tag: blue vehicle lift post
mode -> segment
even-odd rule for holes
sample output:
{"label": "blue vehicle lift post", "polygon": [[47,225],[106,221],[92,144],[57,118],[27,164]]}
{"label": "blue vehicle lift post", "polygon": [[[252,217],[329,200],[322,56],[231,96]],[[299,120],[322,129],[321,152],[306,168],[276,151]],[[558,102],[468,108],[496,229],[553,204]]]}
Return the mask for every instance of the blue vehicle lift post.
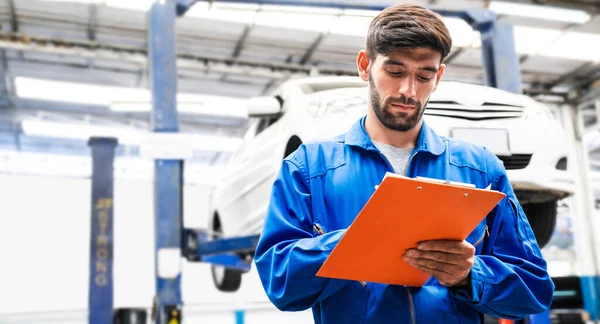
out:
{"label": "blue vehicle lift post", "polygon": [[[179,160],[166,160],[156,159],[154,163],[154,171],[155,255],[156,288],[153,312],[153,320],[157,323],[181,323],[181,276],[180,269],[183,226],[182,218],[183,162]],[[151,118],[153,132],[167,132],[176,133],[180,129],[176,107],[177,79],[175,44],[175,31],[176,3],[172,0],[154,2],[148,13],[148,40],[149,74],[152,96],[152,111]]]}
{"label": "blue vehicle lift post", "polygon": [[113,322],[113,187],[113,164],[117,140],[113,138],[91,138],[89,142],[92,155],[92,198],[91,215],[90,262],[88,320],[88,324],[104,324]]}
{"label": "blue vehicle lift post", "polygon": [[[234,254],[222,254],[233,249],[231,240],[221,239],[209,243],[207,233],[200,230],[182,230],[182,219],[183,162],[174,160],[156,160],[155,165],[155,210],[157,273],[156,295],[155,299],[156,323],[165,323],[170,311],[174,311],[180,321],[181,294],[180,289],[180,272],[168,279],[160,276],[161,257],[171,252],[176,254],[182,250],[188,260],[210,262],[248,270],[249,265],[245,264]],[[152,120],[154,132],[178,132],[178,125],[176,107],[177,80],[174,31],[176,15],[182,16],[198,0],[163,0],[153,4],[148,17],[148,52],[153,104]],[[512,25],[506,22],[497,22],[494,14],[486,9],[466,10],[434,10],[443,15],[462,18],[481,33],[483,63],[485,74],[485,84],[515,93],[521,93],[519,62],[515,49]],[[331,0],[278,1],[272,0],[227,0],[237,3],[306,6],[351,9],[381,10],[395,3],[374,5],[369,1]],[[237,239],[235,249],[253,249],[258,236]],[[549,323],[548,313],[537,317],[530,317],[529,321],[537,323]],[[597,292],[597,286],[589,288]],[[595,309],[589,313],[598,314]]]}

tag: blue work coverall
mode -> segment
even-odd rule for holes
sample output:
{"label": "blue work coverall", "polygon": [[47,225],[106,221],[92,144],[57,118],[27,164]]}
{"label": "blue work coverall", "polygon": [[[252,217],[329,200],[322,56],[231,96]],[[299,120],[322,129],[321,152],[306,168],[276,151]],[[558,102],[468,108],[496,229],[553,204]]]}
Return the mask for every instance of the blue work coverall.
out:
{"label": "blue work coverall", "polygon": [[[365,130],[363,117],[353,125],[349,132],[329,141],[303,144],[298,150],[285,159],[273,187],[264,226],[255,254],[255,263],[264,288],[270,300],[279,310],[298,311],[312,308],[315,323],[482,323],[483,313],[507,319],[518,319],[547,310],[552,300],[554,286],[546,270],[546,265],[529,224],[509,182],[502,162],[486,148],[439,136],[424,123],[415,148],[408,162],[407,173],[409,177],[421,176],[475,184],[477,188],[487,188],[491,183],[491,189],[503,192],[506,196],[466,239],[477,249],[469,288],[446,288],[433,277],[421,288],[371,283],[362,284],[354,281],[316,277],[316,273],[381,181],[386,172],[393,172],[391,165],[373,144]],[[317,223],[325,233],[320,235],[312,228]],[[402,210],[398,210],[398,217],[402,217]]]}

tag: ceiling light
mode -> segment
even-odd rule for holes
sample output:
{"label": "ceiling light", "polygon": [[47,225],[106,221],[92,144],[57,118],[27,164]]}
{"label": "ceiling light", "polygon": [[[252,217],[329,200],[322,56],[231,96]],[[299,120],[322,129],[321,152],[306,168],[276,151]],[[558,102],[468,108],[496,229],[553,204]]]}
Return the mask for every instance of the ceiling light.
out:
{"label": "ceiling light", "polygon": [[138,11],[148,11],[152,5],[156,1],[152,0],[41,0],[39,1],[54,2],[63,2],[82,3],[104,5],[117,8],[133,10]]}
{"label": "ceiling light", "polygon": [[[205,102],[177,102],[177,109],[179,113],[194,114],[219,117],[237,118],[246,119],[248,116],[243,103],[224,104],[220,106],[209,105]],[[115,102],[110,105],[110,110],[117,112],[148,112],[153,108],[149,102]]]}
{"label": "ceiling light", "polygon": [[557,29],[538,28],[532,27],[514,26],[514,31],[515,48],[516,52],[520,54],[533,55],[537,54],[546,46],[561,36],[563,32]]}
{"label": "ceiling light", "polygon": [[17,96],[24,98],[85,104],[105,105],[107,106],[114,101],[150,101],[150,93],[147,89],[119,87],[77,83],[41,79],[16,76],[15,81]]}
{"label": "ceiling light", "polygon": [[477,47],[480,43],[480,33],[476,31],[464,20],[459,18],[449,17],[442,17],[443,20],[451,35],[453,47],[470,47],[472,46]]}
{"label": "ceiling light", "polygon": [[[124,127],[104,126],[88,124],[63,123],[51,122],[39,120],[24,120],[22,123],[23,132],[27,135],[32,136],[64,138],[83,140],[87,140],[92,137],[113,137],[118,139],[119,144],[136,145],[140,145],[156,134],[145,130]],[[233,152],[237,150],[242,143],[242,139],[235,137],[228,137],[211,135],[188,133],[169,133],[176,140],[178,145],[182,145],[182,143],[192,150],[201,151],[218,151]]]}
{"label": "ceiling light", "polygon": [[148,132],[137,129],[130,129],[123,127],[112,127],[87,124],[63,123],[50,122],[39,120],[24,120],[22,123],[23,132],[27,135],[34,136],[87,140],[92,137],[113,137],[118,138],[120,144],[137,145],[141,142],[143,134]]}
{"label": "ceiling light", "polygon": [[221,8],[217,6],[212,6],[195,4],[186,12],[185,17],[206,19],[214,21],[221,21],[245,24],[249,24],[254,23],[257,11],[253,10],[239,9]]}
{"label": "ceiling light", "polygon": [[338,18],[334,23],[330,30],[331,33],[344,35],[359,36],[364,37],[367,35],[368,29],[373,17],[363,16],[351,16],[343,15]]}
{"label": "ceiling light", "polygon": [[590,20],[591,16],[586,12],[582,10],[570,9],[547,6],[548,5],[536,5],[496,1],[492,1],[489,6],[489,10],[493,11],[498,14],[510,15],[549,20],[571,23],[583,24]]}
{"label": "ceiling light", "polygon": [[[151,110],[151,100],[150,91],[146,89],[95,85],[21,77],[15,77],[17,95],[22,98],[107,106],[113,111],[128,112],[142,112]],[[230,97],[184,93],[178,93],[177,98],[178,103],[177,108],[179,112],[184,113],[208,115],[220,117],[247,118],[244,100]]]}
{"label": "ceiling light", "polygon": [[256,25],[290,29],[305,30],[317,32],[327,31],[338,17],[334,15],[324,14],[314,14],[294,12],[258,11],[255,21]]}
{"label": "ceiling light", "polygon": [[572,32],[568,32],[543,48],[539,53],[539,55],[586,61],[596,61],[600,56],[600,35],[587,33]]}

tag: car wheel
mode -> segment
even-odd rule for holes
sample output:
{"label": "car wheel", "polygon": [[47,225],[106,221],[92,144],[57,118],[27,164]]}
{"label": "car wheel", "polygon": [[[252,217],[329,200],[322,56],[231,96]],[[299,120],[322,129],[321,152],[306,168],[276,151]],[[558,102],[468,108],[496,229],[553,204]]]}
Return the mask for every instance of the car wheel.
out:
{"label": "car wheel", "polygon": [[[227,268],[223,266],[211,265],[211,271],[213,282],[218,290],[225,292],[234,292],[238,290],[241,285],[242,276],[243,272],[241,270],[231,269]],[[213,233],[212,238],[215,239],[219,238],[223,233],[219,218],[215,214],[215,219],[213,223]]]}
{"label": "car wheel", "polygon": [[542,203],[527,203],[522,206],[525,213],[536,238],[538,244],[540,248],[544,247],[550,240],[554,232],[556,222],[557,210],[557,199]]}

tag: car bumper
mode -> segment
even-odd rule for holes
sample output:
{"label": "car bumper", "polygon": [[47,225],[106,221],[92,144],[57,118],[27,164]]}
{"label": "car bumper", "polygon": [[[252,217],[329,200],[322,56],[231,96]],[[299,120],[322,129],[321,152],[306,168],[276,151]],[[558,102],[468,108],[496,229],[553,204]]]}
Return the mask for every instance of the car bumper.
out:
{"label": "car bumper", "polygon": [[507,175],[515,191],[521,190],[524,191],[547,191],[557,198],[562,198],[573,194],[575,186],[573,176],[567,171],[559,170],[548,168],[526,168],[519,170],[508,170]]}

